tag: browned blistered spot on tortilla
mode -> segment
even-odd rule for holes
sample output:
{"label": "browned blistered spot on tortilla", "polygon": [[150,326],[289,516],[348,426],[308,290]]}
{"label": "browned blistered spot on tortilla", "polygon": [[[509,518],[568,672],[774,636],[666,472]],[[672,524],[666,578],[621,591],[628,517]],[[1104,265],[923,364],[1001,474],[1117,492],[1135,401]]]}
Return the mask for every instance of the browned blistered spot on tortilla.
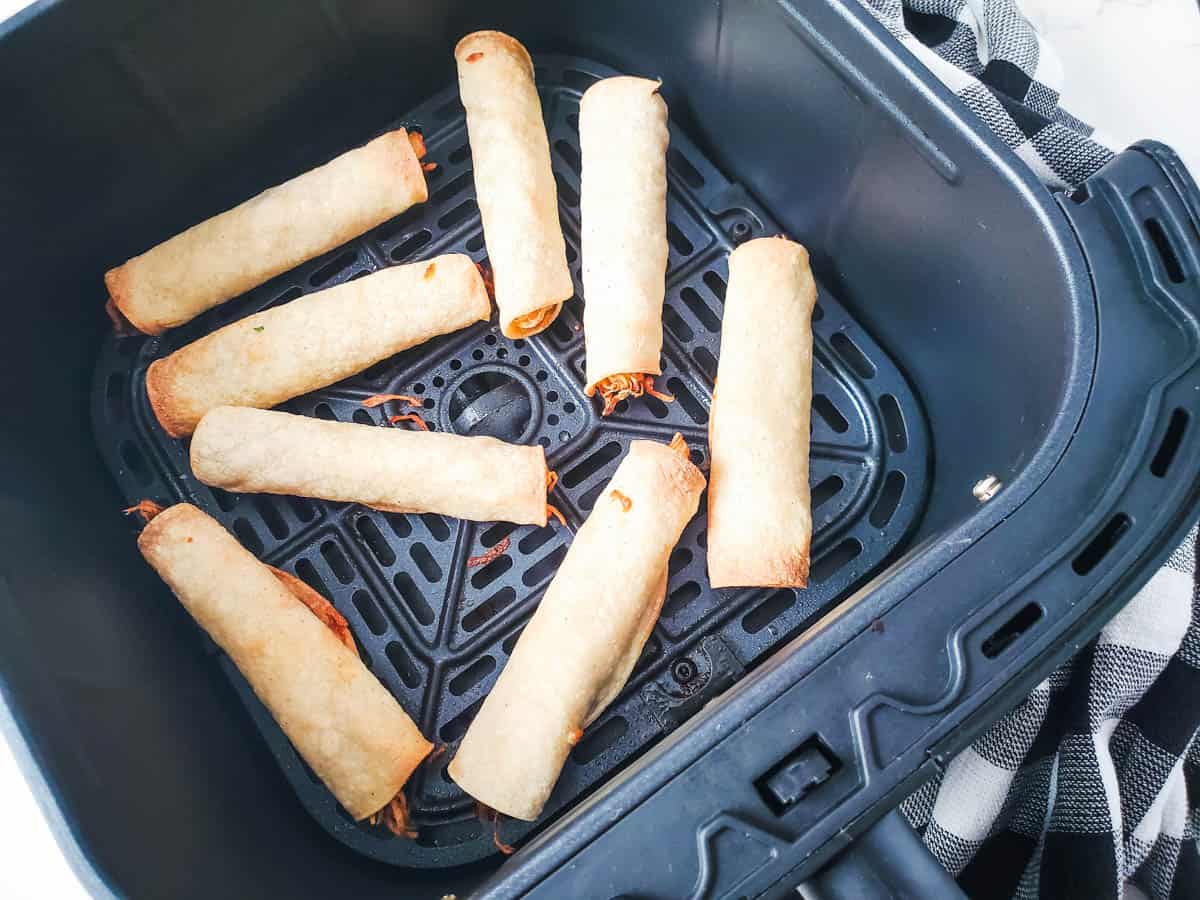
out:
{"label": "browned blistered spot on tortilla", "polygon": [[436,263],[430,262],[423,274],[423,280],[431,280],[434,276],[436,269]]}
{"label": "browned blistered spot on tortilla", "polygon": [[484,54],[481,52],[477,51],[470,54],[466,57],[466,62],[470,63],[474,63],[483,58]]}
{"label": "browned blistered spot on tortilla", "polygon": [[613,489],[609,494],[622,505],[623,511],[628,512],[632,506],[632,502],[630,498],[617,489]]}
{"label": "browned blistered spot on tortilla", "polygon": [[423,172],[428,173],[434,171],[438,168],[438,164],[435,162],[421,162],[421,168]]}
{"label": "browned blistered spot on tortilla", "polygon": [[582,737],[584,732],[582,728],[577,728],[569,732],[567,738],[568,743],[572,746],[576,746]]}

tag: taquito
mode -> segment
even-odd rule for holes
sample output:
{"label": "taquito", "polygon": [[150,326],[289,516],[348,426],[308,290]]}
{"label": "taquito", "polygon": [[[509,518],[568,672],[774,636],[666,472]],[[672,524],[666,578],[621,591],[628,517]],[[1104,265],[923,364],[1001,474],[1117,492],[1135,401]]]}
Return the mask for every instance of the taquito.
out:
{"label": "taquito", "polygon": [[121,317],[143,333],[156,334],[179,325],[285,271],[334,248],[428,198],[421,158],[425,151],[419,135],[398,128],[326,164],[268,190],[227,211],[194,226],[105,274],[112,316]]}
{"label": "taquito", "polygon": [[568,267],[547,136],[529,54],[517,40],[497,31],[479,31],[461,38],[455,49],[461,98],[466,114],[476,193],[490,265],[492,269],[501,331],[508,338],[523,338],[541,331],[550,325],[574,290]]}
{"label": "taquito", "polygon": [[807,583],[812,525],[809,478],[810,411],[812,396],[812,313],[817,295],[806,248],[783,237],[756,239],[738,247],[730,256],[718,371],[709,421],[710,485],[708,496],[708,571],[712,586],[804,587]]}
{"label": "taquito", "polygon": [[601,392],[604,416],[621,400],[648,392],[669,400],[654,390],[654,376],[661,374],[662,322],[667,260],[666,197],[667,106],[659,93],[660,82],[624,76],[600,80],[585,91],[580,106],[582,253],[586,355],[586,396]]}
{"label": "taquito", "polygon": [[320,595],[293,577],[262,564],[214,519],[192,505],[180,503],[152,517],[138,540],[139,549],[195,620],[229,656],[303,758],[355,820],[367,818],[389,806],[432,747],[395,699],[366,668],[355,651],[307,607],[307,603],[323,603],[344,626],[344,621]]}
{"label": "taquito", "polygon": [[623,688],[660,613],[666,590],[668,559],[683,530],[696,511],[705,482],[699,470],[688,460],[688,447],[679,436],[669,445],[633,440],[628,453],[584,522],[533,616],[522,633],[507,664],[467,732],[448,773],[468,793],[492,809],[520,819],[533,820],[540,814],[574,743]]}
{"label": "taquito", "polygon": [[403,350],[489,317],[491,306],[482,277],[473,262],[466,255],[450,254],[427,261],[391,267],[251,316],[220,329],[151,364],[145,377],[149,399],[160,424],[173,438],[189,435],[206,411],[224,405],[265,408],[341,380]]}
{"label": "taquito", "polygon": [[543,526],[547,523],[547,492],[549,475],[542,446],[513,445],[485,435],[472,437],[321,420],[282,412],[221,406],[206,413],[194,433],[190,448],[192,471],[201,482],[233,492],[262,492],[358,503],[386,511],[413,513],[431,512],[476,521],[502,521]]}

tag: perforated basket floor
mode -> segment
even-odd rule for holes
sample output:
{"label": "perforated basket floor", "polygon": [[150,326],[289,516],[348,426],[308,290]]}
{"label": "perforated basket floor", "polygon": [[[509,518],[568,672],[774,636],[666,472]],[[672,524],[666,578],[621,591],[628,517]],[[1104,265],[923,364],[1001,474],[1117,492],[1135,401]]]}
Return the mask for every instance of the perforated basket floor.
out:
{"label": "perforated basket floor", "polygon": [[[451,744],[450,751],[420,770],[407,789],[419,837],[412,842],[352,821],[311,773],[228,660],[221,661],[305,807],[333,836],[366,855],[399,865],[443,868],[495,854],[490,827],[477,821],[472,802],[446,776],[445,767],[586,515],[632,439],[686,436],[695,462],[705,469],[708,408],[718,352],[728,253],[740,240],[781,232],[747,193],[717,172],[679,131],[671,130],[668,209],[670,246],[662,385],[678,400],[622,403],[608,420],[582,392],[584,352],[580,299],[570,300],[550,330],[529,340],[507,341],[493,320],[414,348],[337,385],[286,404],[291,412],[385,427],[391,408],[364,409],[359,401],[377,391],[419,395],[432,428],[542,444],[561,479],[551,499],[567,515],[570,530],[455,521],[435,515],[389,515],[358,506],[265,495],[235,495],[204,487],[190,474],[186,442],[172,440],[158,427],[145,396],[144,375],[149,363],[227,322],[390,265],[456,251],[486,260],[462,107],[455,86],[428,101],[401,120],[423,131],[433,162],[429,201],[348,244],[160,338],[109,338],[100,353],[92,402],[98,446],[127,500],[188,501],[210,512],[260,558],[296,574],[333,601],[352,626],[363,659],[434,741]],[[926,489],[928,437],[919,404],[891,361],[823,288],[814,314],[815,356],[811,467],[815,529],[810,587],[805,590],[712,590],[706,585],[704,501],[671,557],[668,600],[628,686],[575,748],[541,820],[545,823],[724,690],[750,665],[818,617],[890,555],[918,516]],[[613,70],[571,57],[539,58],[537,76],[548,127],[570,264],[579,284],[578,105],[582,89]],[[508,536],[509,551],[480,569],[465,564]],[[537,826],[505,820],[502,836],[515,843]]]}

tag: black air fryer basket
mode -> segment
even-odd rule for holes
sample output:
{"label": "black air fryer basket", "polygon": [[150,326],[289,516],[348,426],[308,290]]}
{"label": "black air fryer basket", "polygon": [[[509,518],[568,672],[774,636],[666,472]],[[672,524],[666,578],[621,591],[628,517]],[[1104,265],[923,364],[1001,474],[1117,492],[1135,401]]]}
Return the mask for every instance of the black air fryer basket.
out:
{"label": "black air fryer basket", "polygon": [[[61,1],[39,4],[0,31],[0,91],[8,114],[0,154],[5,327],[1,329],[8,415],[1,442],[0,663],[10,728],[70,855],[95,890],[132,896],[579,897],[783,897],[833,859],[858,887],[887,879],[871,867],[883,847],[927,897],[944,890],[902,822],[874,823],[1099,629],[1176,545],[1194,516],[1200,456],[1200,192],[1169,148],[1147,142],[1128,149],[1070,196],[1050,193],[852,0],[545,4],[351,0],[248,4]],[[262,559],[292,571],[330,598],[350,623],[364,660],[433,739],[454,746],[482,702],[583,519],[632,438],[683,435],[702,468],[729,250],[749,238],[784,232],[809,247],[820,287],[814,326],[812,585],[806,590],[710,590],[705,573],[705,516],[694,519],[672,556],[665,610],[625,691],[580,740],[539,823],[502,822],[502,836],[521,850],[506,862],[440,759],[421,769],[408,789],[419,838],[407,842],[351,820],[309,771],[240,677],[142,562],[120,508],[142,498],[200,504]],[[533,50],[572,269],[578,286],[578,97],[597,78],[619,72],[661,77],[671,113],[668,282],[662,381],[677,401],[624,403],[606,420],[583,394],[582,301],[573,298],[550,331],[511,342],[490,322],[442,337],[286,406],[305,415],[386,426],[389,410],[360,406],[374,392],[418,394],[435,429],[541,443],[562,479],[554,495],[570,526],[555,530],[380,513],[360,506],[209,490],[190,475],[185,444],[162,433],[144,397],[147,364],[228,321],[394,264],[455,251],[486,259],[451,51],[458,36],[484,26],[512,32]],[[399,124],[421,129],[434,162],[429,202],[161,338],[114,338],[103,315],[102,271],[181,229]],[[479,569],[464,564],[507,538],[508,552]]]}

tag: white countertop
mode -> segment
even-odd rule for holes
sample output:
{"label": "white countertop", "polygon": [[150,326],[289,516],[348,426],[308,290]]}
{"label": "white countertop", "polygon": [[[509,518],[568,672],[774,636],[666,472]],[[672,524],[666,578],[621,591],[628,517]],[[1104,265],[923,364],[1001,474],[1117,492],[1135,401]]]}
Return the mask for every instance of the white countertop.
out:
{"label": "white countertop", "polygon": [[[1068,74],[1062,102],[1068,110],[1101,129],[1118,148],[1142,138],[1156,138],[1176,148],[1194,173],[1200,174],[1200,118],[1195,112],[1200,102],[1200,7],[1197,0],[1023,0],[1022,6],[1037,28],[1053,42]],[[0,896],[14,900],[73,900],[89,896],[62,854],[11,749],[0,738],[0,802],[6,814],[0,817]],[[0,22],[29,4],[28,0],[0,0]]]}
{"label": "white countertop", "polygon": [[1048,38],[1062,60],[1067,79],[1062,100],[1064,108],[1103,131],[1117,150],[1143,138],[1155,138],[1175,148],[1194,174],[1200,173],[1200,91],[1200,3],[1196,0],[1018,0],[1031,22]]}

